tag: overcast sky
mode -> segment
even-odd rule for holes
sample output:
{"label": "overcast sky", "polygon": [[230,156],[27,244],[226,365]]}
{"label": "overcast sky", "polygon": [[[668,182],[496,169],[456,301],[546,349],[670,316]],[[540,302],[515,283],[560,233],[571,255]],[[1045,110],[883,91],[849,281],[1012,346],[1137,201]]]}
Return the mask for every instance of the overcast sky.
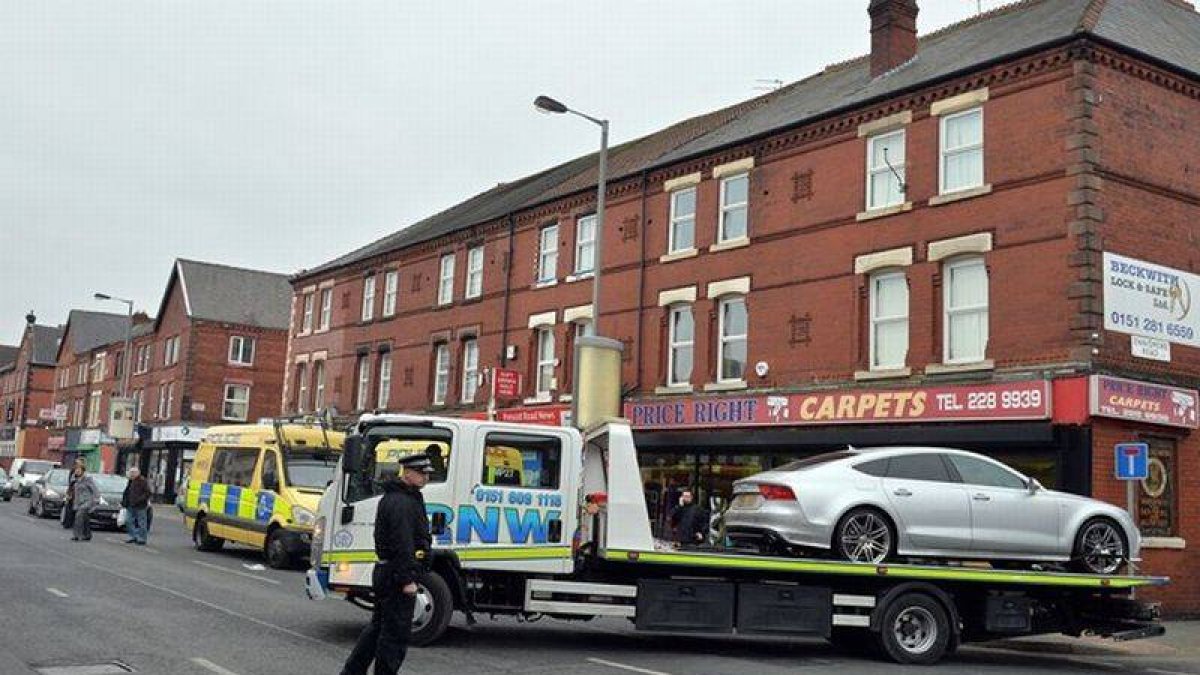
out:
{"label": "overcast sky", "polygon": [[[611,119],[614,144],[643,135],[679,120],[758,95],[762,79],[790,82],[869,50],[868,0],[380,0],[189,0],[0,0],[0,343],[18,342],[26,311],[33,308],[42,323],[63,323],[70,308],[124,311],[91,299],[96,290],[130,298],[153,315],[175,258],[182,257],[289,273],[324,262],[485,189],[592,151],[599,141],[593,127],[579,119],[538,115],[530,105],[536,94],[547,93],[581,110]],[[921,34],[975,14],[977,0],[921,0]],[[1004,3],[982,0],[984,11]]]}

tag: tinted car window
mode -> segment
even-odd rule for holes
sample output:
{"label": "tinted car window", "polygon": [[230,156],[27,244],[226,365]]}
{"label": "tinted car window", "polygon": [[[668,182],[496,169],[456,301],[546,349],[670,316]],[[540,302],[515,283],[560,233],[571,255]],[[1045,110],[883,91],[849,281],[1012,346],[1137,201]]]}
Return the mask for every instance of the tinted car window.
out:
{"label": "tinted car window", "polygon": [[889,478],[911,479],[916,480],[947,482],[952,480],[946,467],[940,455],[929,453],[922,453],[918,454],[902,455],[890,458],[887,474]]}
{"label": "tinted car window", "polygon": [[963,483],[974,485],[1020,489],[1025,489],[1026,485],[1023,479],[1014,473],[992,463],[973,457],[957,455],[949,455],[949,459],[961,477]]}
{"label": "tinted car window", "polygon": [[776,467],[775,471],[793,471],[847,458],[852,457],[856,454],[848,451],[840,451],[822,454],[798,460]]}
{"label": "tinted car window", "polygon": [[49,472],[45,477],[45,482],[51,485],[62,486],[66,486],[69,482],[69,471],[65,469],[56,469]]}
{"label": "tinted car window", "polygon": [[858,471],[871,476],[880,477],[887,475],[889,459],[885,458],[856,464],[853,468]]}

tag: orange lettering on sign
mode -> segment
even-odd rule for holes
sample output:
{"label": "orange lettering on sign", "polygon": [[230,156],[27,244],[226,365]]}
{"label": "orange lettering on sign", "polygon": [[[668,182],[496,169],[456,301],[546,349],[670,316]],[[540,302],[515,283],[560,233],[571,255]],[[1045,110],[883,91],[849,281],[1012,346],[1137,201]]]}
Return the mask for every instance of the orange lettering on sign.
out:
{"label": "orange lettering on sign", "polygon": [[913,397],[913,406],[909,417],[919,417],[924,414],[926,406],[927,392],[918,392]]}
{"label": "orange lettering on sign", "polygon": [[891,413],[891,409],[893,394],[884,392],[878,395],[878,398],[876,406],[875,415],[878,418],[888,418]]}
{"label": "orange lettering on sign", "polygon": [[830,420],[834,418],[835,408],[835,399],[831,396],[823,396],[816,418],[818,420]]}
{"label": "orange lettering on sign", "polygon": [[802,420],[813,420],[817,413],[815,409],[819,399],[818,397],[806,397],[803,401],[800,407],[800,415]]}
{"label": "orange lettering on sign", "polygon": [[837,409],[837,419],[846,419],[853,418],[855,409],[854,405],[855,403],[856,397],[852,395],[844,395],[840,397]]}
{"label": "orange lettering on sign", "polygon": [[857,418],[863,418],[867,416],[867,411],[875,406],[877,398],[875,394],[865,393],[858,396]]}

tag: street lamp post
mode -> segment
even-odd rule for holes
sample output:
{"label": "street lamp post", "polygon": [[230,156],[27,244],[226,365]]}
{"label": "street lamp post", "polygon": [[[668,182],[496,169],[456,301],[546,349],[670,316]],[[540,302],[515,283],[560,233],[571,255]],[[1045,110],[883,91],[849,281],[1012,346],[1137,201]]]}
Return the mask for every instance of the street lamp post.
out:
{"label": "street lamp post", "polygon": [[600,337],[599,323],[600,311],[601,257],[604,227],[609,121],[591,116],[569,108],[555,99],[545,96],[538,96],[534,102],[535,108],[546,114],[572,114],[598,125],[601,130],[601,145],[599,155],[596,217],[596,230],[593,261],[592,310],[594,334]]}
{"label": "street lamp post", "polygon": [[130,378],[131,356],[131,349],[133,314],[133,301],[97,292],[94,295],[94,299],[102,301],[114,301],[126,304],[128,312],[129,320],[127,327],[122,365],[121,398],[127,398]]}

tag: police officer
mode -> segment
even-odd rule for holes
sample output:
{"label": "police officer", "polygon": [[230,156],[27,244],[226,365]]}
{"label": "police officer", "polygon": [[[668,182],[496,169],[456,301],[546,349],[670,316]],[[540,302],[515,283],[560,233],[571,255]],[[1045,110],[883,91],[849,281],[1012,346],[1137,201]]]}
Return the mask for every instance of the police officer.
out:
{"label": "police officer", "polygon": [[420,491],[427,483],[433,468],[429,455],[422,453],[400,458],[400,475],[382,484],[385,493],[379,504],[374,533],[376,552],[380,562],[375,565],[372,580],[375,604],[371,623],[364,629],[342,671],[342,675],[366,675],[371,662],[375,661],[375,673],[393,675],[399,671],[405,657],[412,624],[418,577],[424,572],[429,550],[432,542],[423,498]]}

